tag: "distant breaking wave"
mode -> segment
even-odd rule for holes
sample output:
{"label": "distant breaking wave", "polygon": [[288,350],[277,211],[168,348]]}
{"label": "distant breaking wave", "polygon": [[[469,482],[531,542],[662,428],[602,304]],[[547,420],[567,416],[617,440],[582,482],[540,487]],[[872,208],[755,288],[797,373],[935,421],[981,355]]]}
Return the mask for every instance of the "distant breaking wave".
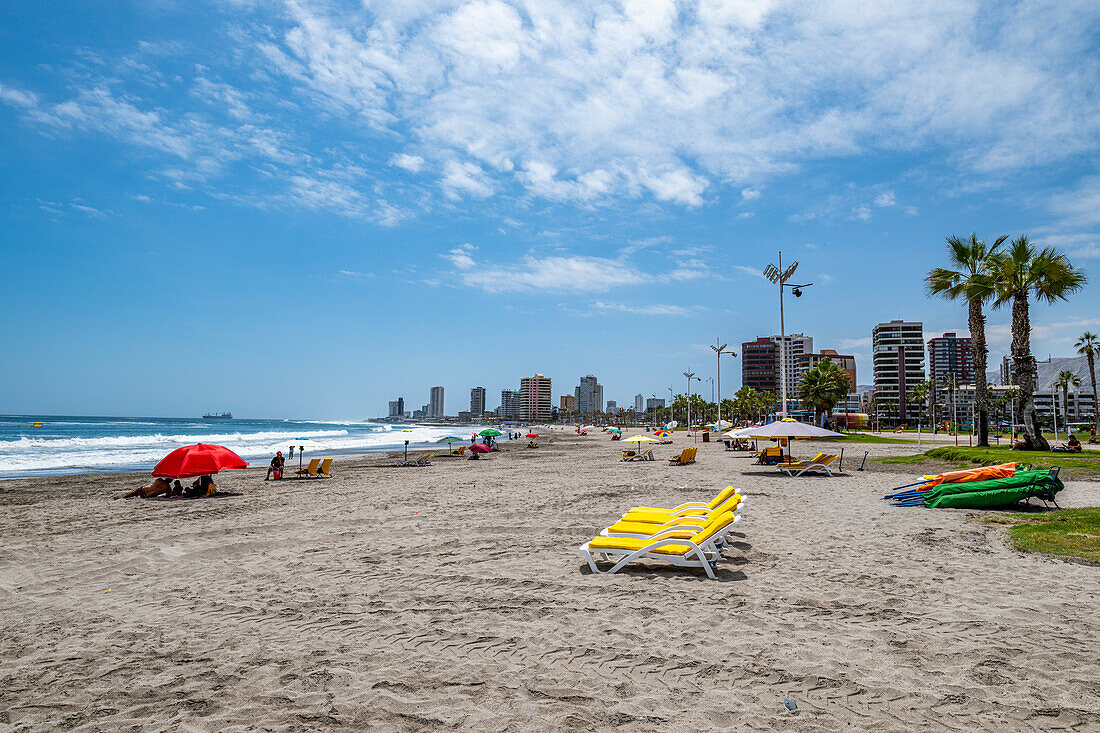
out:
{"label": "distant breaking wave", "polygon": [[[199,432],[194,423],[181,423],[177,434],[168,429],[176,426],[147,421],[103,421],[91,423],[67,420],[46,423],[48,427],[63,431],[83,433],[69,437],[34,437],[32,430],[23,430],[19,437],[0,438],[0,477],[66,474],[97,471],[149,470],[168,453],[181,446],[202,442],[224,445],[251,462],[263,465],[277,449],[287,454],[290,446],[305,445],[306,456],[328,453],[369,452],[403,447],[406,439],[411,445],[424,446],[448,435],[466,435],[463,429],[441,427],[409,426],[410,432],[402,432],[401,428],[367,423],[341,423],[329,421],[264,421],[264,427],[254,430],[227,431],[224,424],[211,426],[212,432]],[[134,434],[133,428],[139,425],[157,428],[148,434]],[[331,425],[333,429],[316,429]]]}

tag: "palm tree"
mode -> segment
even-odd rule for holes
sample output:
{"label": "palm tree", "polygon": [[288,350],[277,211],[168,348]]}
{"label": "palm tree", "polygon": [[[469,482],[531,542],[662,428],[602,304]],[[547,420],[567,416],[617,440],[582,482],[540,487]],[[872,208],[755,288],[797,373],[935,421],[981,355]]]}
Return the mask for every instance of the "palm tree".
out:
{"label": "palm tree", "polygon": [[1012,355],[1019,389],[1022,422],[1033,449],[1049,451],[1049,442],[1043,437],[1034,405],[1036,362],[1031,352],[1030,331],[1029,295],[1033,293],[1037,299],[1049,303],[1067,299],[1070,294],[1082,288],[1088,280],[1082,271],[1073,265],[1065,254],[1052,247],[1037,249],[1025,235],[1013,240],[1008,250],[997,256],[994,270],[995,308],[1011,302],[1012,312]]}
{"label": "palm tree", "polygon": [[[1066,422],[1067,432],[1069,432],[1068,405],[1068,394],[1070,386],[1075,388],[1081,386],[1081,380],[1074,372],[1067,370],[1061,370],[1054,381],[1054,386],[1061,389],[1063,394],[1063,416]],[[1055,415],[1055,429],[1057,432],[1057,421]]]}
{"label": "palm tree", "polygon": [[807,370],[802,374],[799,392],[800,398],[813,407],[815,414],[815,424],[819,424],[821,415],[828,412],[850,392],[850,381],[847,374],[838,365],[824,357],[817,365]]}
{"label": "palm tree", "polygon": [[1100,433],[1100,401],[1097,396],[1097,387],[1095,365],[1095,356],[1100,350],[1100,337],[1093,333],[1087,331],[1076,341],[1075,346],[1078,353],[1086,356],[1092,385],[1095,425],[1096,431]]}
{"label": "palm tree", "polygon": [[[927,381],[923,381],[918,383],[909,391],[908,398],[911,402],[922,406],[927,407],[929,396],[931,389],[931,383]],[[921,422],[921,415],[918,415],[918,429]]]}
{"label": "palm tree", "polygon": [[978,447],[988,447],[988,393],[986,375],[988,352],[985,334],[985,318],[982,305],[993,296],[993,279],[990,274],[991,266],[996,260],[998,250],[1008,237],[1004,236],[997,238],[991,246],[980,240],[972,233],[967,241],[954,236],[947,238],[949,263],[951,268],[933,268],[926,278],[928,293],[952,300],[965,299],[968,305],[968,322],[971,338],[971,358],[974,371],[975,389],[975,406],[978,414],[979,426]]}

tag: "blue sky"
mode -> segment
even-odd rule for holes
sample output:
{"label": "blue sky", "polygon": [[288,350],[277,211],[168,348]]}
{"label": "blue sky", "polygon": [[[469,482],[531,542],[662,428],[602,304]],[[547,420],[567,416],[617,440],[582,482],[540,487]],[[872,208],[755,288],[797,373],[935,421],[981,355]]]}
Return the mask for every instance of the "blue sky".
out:
{"label": "blue sky", "polygon": [[[780,248],[815,285],[787,308],[787,330],[812,334],[816,345],[857,354],[860,383],[868,383],[870,327],[889,318],[922,319],[928,336],[966,328],[964,306],[926,299],[921,277],[943,257],[943,238],[949,234],[1019,235],[1064,249],[1095,281],[1068,304],[1033,308],[1035,353],[1065,355],[1081,330],[1099,328],[1096,269],[1100,259],[1100,4],[1090,1],[870,3],[834,2],[377,2],[159,2],[128,3],[8,3],[0,8],[0,243],[8,357],[0,367],[0,412],[179,415],[224,408],[248,416],[354,418],[380,414],[397,394],[419,407],[433,384],[445,385],[449,413],[465,408],[470,386],[485,385],[495,407],[500,390],[537,371],[553,377],[555,394],[569,393],[581,375],[594,372],[618,403],[682,388],[684,369],[712,376],[714,338],[735,344],[779,331],[775,289],[758,275]],[[990,314],[992,360],[1008,349],[1008,312]],[[738,387],[740,361],[724,364],[723,393]]]}

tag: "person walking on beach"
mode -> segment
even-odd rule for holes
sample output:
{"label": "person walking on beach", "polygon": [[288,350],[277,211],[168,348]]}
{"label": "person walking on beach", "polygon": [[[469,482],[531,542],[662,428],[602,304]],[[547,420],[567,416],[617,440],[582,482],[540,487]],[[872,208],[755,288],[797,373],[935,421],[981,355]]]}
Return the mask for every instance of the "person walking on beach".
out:
{"label": "person walking on beach", "polygon": [[265,481],[270,480],[273,474],[276,480],[280,480],[282,476],[284,464],[284,458],[280,449],[272,459],[266,474]]}

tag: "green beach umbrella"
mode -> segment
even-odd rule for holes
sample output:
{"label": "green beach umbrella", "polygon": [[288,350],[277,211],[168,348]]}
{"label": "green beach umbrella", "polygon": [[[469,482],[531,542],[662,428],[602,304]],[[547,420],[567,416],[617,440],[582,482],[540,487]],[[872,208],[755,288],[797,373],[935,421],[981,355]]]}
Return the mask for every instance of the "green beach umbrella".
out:
{"label": "green beach umbrella", "polygon": [[614,433],[620,433],[621,435],[621,429],[617,428],[612,428],[607,432]]}
{"label": "green beach umbrella", "polygon": [[477,434],[482,436],[489,437],[495,437],[503,435],[502,432],[493,428],[488,428]]}
{"label": "green beach umbrella", "polygon": [[444,443],[448,444],[449,448],[453,443],[460,442],[464,443],[466,441],[461,438],[453,436],[447,436],[435,441],[438,443]]}

